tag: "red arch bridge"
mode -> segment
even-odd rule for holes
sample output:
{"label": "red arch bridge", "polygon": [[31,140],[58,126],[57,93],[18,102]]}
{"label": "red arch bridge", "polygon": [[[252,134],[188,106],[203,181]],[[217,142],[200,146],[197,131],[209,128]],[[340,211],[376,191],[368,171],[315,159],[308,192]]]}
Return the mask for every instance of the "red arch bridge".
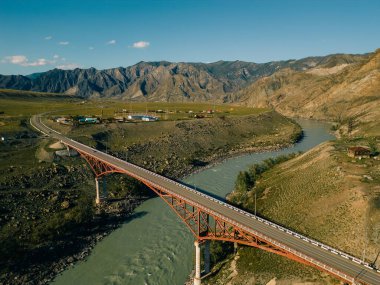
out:
{"label": "red arch bridge", "polygon": [[60,133],[46,126],[41,120],[41,116],[32,116],[31,125],[44,134],[59,140],[69,148],[76,150],[90,165],[95,174],[97,198],[95,202],[100,203],[99,186],[100,177],[112,173],[123,173],[135,178],[147,186],[166,202],[187,226],[195,237],[196,258],[194,284],[201,284],[201,245],[205,247],[205,272],[209,272],[209,240],[227,241],[259,248],[311,266],[328,273],[350,284],[363,284],[380,285],[380,271],[369,264],[355,257],[297,233],[267,220],[256,216],[175,181],[125,161],[92,148],[66,137]]}

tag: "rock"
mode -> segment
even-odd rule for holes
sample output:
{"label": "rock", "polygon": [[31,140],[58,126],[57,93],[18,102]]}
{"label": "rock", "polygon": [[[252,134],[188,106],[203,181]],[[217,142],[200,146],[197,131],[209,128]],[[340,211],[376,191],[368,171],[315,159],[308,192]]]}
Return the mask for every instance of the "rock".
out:
{"label": "rock", "polygon": [[66,200],[61,203],[61,208],[64,209],[68,209],[70,206],[70,202]]}

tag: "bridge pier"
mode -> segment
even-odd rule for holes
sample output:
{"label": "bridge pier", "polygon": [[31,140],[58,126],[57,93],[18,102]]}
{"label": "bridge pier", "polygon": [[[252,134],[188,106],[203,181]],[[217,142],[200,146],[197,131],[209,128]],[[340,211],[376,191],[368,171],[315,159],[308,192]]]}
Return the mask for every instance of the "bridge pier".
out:
{"label": "bridge pier", "polygon": [[205,268],[204,273],[207,274],[210,272],[210,240],[206,240],[205,242],[204,253],[204,264]]}
{"label": "bridge pier", "polygon": [[[101,178],[97,177],[95,178],[96,190],[96,197],[95,201],[98,206],[102,201],[103,200],[107,198],[106,180],[104,176]],[[102,183],[102,196],[100,193],[100,184],[99,186],[100,180]]]}
{"label": "bridge pier", "polygon": [[195,272],[194,281],[194,285],[201,285],[201,254],[200,245],[198,241],[196,241],[194,242],[195,248],[195,259],[196,257],[195,264]]}
{"label": "bridge pier", "polygon": [[95,201],[97,205],[99,205],[101,201],[100,200],[99,184],[99,178],[97,177],[95,178],[96,190],[96,197]]}

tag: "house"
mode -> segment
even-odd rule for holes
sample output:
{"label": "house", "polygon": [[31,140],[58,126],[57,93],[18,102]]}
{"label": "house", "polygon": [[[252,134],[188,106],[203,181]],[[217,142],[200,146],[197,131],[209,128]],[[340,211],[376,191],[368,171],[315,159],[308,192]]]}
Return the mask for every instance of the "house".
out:
{"label": "house", "polygon": [[60,117],[62,118],[57,118],[56,121],[61,124],[69,125],[73,123],[68,119],[64,117]]}
{"label": "house", "polygon": [[122,116],[116,116],[114,117],[115,121],[120,122],[124,122],[124,117]]}
{"label": "house", "polygon": [[156,121],[159,119],[157,117],[149,116],[144,116],[140,119],[143,121],[148,121],[148,122],[152,121]]}
{"label": "house", "polygon": [[360,146],[355,146],[353,147],[349,147],[348,150],[348,156],[350,157],[362,159],[360,158],[369,158],[371,153],[371,151],[369,148]]}
{"label": "house", "polygon": [[145,115],[128,115],[128,120],[137,120],[150,122],[151,121],[157,121],[158,119],[158,117]]}
{"label": "house", "polygon": [[84,118],[80,118],[79,121],[81,123],[99,123],[99,120],[96,118],[86,117]]}

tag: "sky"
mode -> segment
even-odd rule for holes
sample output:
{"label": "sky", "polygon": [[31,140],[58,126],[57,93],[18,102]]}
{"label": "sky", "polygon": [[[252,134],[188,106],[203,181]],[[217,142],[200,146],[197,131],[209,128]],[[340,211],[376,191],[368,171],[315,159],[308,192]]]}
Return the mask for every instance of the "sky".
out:
{"label": "sky", "polygon": [[325,55],[335,53],[368,53],[380,48],[380,0],[374,0],[191,0],[28,0],[0,0],[0,74],[20,74],[25,75],[57,68],[66,69],[95,67],[101,69],[132,65],[140,61],[213,62],[220,60],[240,60],[260,63],[276,60],[298,59],[309,56]]}

